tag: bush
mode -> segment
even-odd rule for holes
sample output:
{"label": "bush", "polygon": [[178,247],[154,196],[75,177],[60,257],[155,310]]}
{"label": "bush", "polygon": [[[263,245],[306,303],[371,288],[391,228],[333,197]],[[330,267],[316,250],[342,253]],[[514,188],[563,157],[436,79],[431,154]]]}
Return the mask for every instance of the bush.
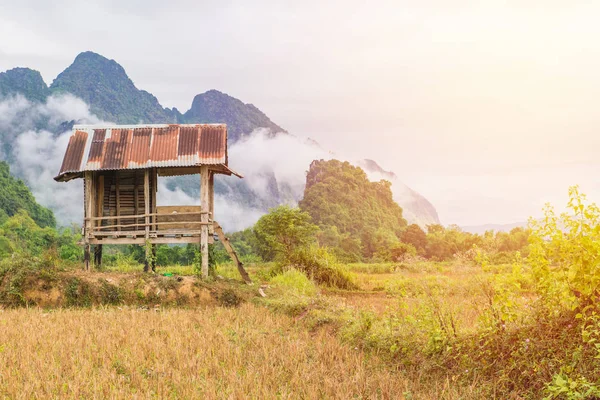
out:
{"label": "bush", "polygon": [[314,283],[302,272],[294,268],[290,268],[281,274],[277,275],[270,280],[271,283],[283,288],[296,294],[306,296],[313,296],[317,294],[317,289]]}
{"label": "bush", "polygon": [[244,301],[242,297],[233,289],[227,288],[217,295],[217,300],[220,305],[224,307],[232,308],[237,307]]}
{"label": "bush", "polygon": [[558,217],[551,206],[546,206],[544,219],[540,222],[535,221],[531,222],[533,229],[529,239],[531,243],[528,261],[532,268],[538,292],[546,304],[564,305],[572,309],[582,308],[595,303],[600,299],[600,209],[594,204],[586,204],[586,197],[578,191],[578,187],[570,187],[569,194],[568,213],[563,214]]}
{"label": "bush", "polygon": [[329,252],[324,248],[316,246],[311,246],[306,248],[299,248],[289,254],[285,263],[281,265],[282,270],[284,265],[290,266],[304,273],[310,278],[318,283],[337,288],[350,290],[358,288],[353,281],[349,272],[345,270]]}
{"label": "bush", "polygon": [[56,280],[56,273],[58,270],[58,258],[55,252],[47,251],[40,257],[35,257],[24,254],[15,254],[10,258],[3,259],[0,263],[0,304],[10,306],[20,306],[29,305],[23,294],[28,282],[40,280],[46,283]]}

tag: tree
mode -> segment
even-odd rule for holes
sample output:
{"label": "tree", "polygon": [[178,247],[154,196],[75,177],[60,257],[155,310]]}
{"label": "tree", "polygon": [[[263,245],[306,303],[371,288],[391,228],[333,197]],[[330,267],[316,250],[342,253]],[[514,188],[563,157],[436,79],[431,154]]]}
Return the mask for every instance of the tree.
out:
{"label": "tree", "polygon": [[14,216],[20,210],[26,210],[29,216],[41,227],[54,227],[56,224],[55,218],[52,211],[38,204],[33,195],[29,189],[22,180],[16,178],[10,174],[9,165],[5,162],[0,162],[0,209],[3,215]]}
{"label": "tree", "polygon": [[416,249],[417,253],[423,255],[425,252],[427,245],[427,237],[424,231],[419,225],[415,224],[411,224],[400,234],[400,239],[403,243],[410,244]]}
{"label": "tree", "polygon": [[[382,230],[395,236],[397,241],[397,236],[407,224],[402,214],[402,208],[392,199],[391,183],[387,181],[371,182],[361,168],[353,166],[349,163],[336,160],[316,160],[311,163],[307,176],[304,198],[299,203],[299,207],[304,211],[308,212],[318,226],[324,231],[328,231],[328,239],[337,240],[348,236],[361,241],[359,247],[362,251],[362,257],[371,258],[378,249],[376,241],[377,231]],[[335,232],[339,233],[340,238],[335,238]],[[328,227],[335,227],[336,231],[331,231]]]}
{"label": "tree", "polygon": [[254,226],[254,233],[256,238],[259,254],[264,260],[269,261],[279,258],[285,257],[293,252],[296,248],[308,246],[316,241],[316,234],[319,230],[317,226],[312,223],[311,216],[307,213],[302,211],[298,208],[292,208],[288,206],[281,206],[271,209],[269,213],[261,217]]}

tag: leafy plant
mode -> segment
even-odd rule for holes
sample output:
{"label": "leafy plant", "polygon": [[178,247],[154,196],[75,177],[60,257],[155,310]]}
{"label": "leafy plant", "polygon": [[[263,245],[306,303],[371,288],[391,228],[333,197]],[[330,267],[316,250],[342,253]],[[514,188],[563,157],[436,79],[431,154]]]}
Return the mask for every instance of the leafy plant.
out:
{"label": "leafy plant", "polygon": [[531,220],[532,232],[530,237],[531,249],[528,261],[532,268],[537,288],[545,302],[553,304],[564,304],[573,309],[584,307],[599,300],[600,292],[600,209],[593,203],[589,205],[586,201],[586,196],[580,192],[578,187],[574,186],[569,189],[568,211],[557,216],[553,208],[549,205],[545,207],[543,220],[539,221]]}
{"label": "leafy plant", "polygon": [[309,214],[298,209],[287,206],[280,206],[270,210],[270,212],[259,219],[254,228],[260,254],[264,260],[283,259],[298,248],[305,247],[315,242],[315,235],[319,228],[311,222],[311,218]]}

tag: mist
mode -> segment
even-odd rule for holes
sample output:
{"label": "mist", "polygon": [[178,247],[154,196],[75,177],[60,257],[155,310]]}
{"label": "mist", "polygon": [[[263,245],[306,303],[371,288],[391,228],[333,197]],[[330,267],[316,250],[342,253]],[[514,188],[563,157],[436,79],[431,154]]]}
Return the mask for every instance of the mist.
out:
{"label": "mist", "polygon": [[90,112],[85,102],[71,95],[50,96],[45,103],[32,103],[20,95],[0,100],[0,141],[3,151],[2,158],[9,162],[12,173],[25,181],[40,204],[53,210],[59,224],[66,225],[73,223],[81,223],[83,219],[83,189],[81,180],[75,180],[65,183],[56,182],[52,177],[57,176],[72,130],[56,133],[45,129],[36,129],[36,126],[45,125],[52,129],[59,129],[61,124],[66,121],[89,124],[97,124],[103,122]]}
{"label": "mist", "polygon": [[[404,216],[411,223],[418,223],[423,226],[439,222],[434,208],[423,197],[401,182],[394,172],[386,171],[366,160],[354,160],[349,156],[325,150],[315,140],[283,133],[273,135],[266,129],[258,129],[229,147],[229,166],[244,176],[241,180],[234,176],[217,175],[215,179],[215,219],[229,232],[241,230],[250,227],[271,208],[281,204],[295,206],[303,197],[306,180],[306,174],[313,160],[334,158],[364,168],[370,181],[389,180],[392,184],[393,199],[404,208]],[[199,177],[185,179],[171,177],[159,179],[159,189],[157,201],[160,205],[188,205],[199,204]],[[431,219],[425,214],[432,214]]]}
{"label": "mist", "polygon": [[[283,133],[273,135],[266,129],[258,129],[229,147],[230,167],[244,176],[242,180],[234,176],[217,175],[215,184],[218,189],[215,195],[215,218],[229,233],[250,227],[271,208],[281,204],[296,205],[303,196],[307,170],[313,160],[334,158],[347,161],[363,167],[371,180],[387,179],[391,181],[395,200],[402,205],[418,200],[419,196],[400,181],[395,174],[379,169],[370,169],[362,160],[354,161],[349,157],[325,150],[313,140]],[[83,222],[83,196],[82,181],[78,179],[68,182],[56,182],[52,179],[58,173],[72,130],[60,131],[65,121],[73,121],[84,124],[98,124],[104,122],[92,113],[85,102],[71,95],[50,96],[45,103],[33,103],[20,95],[0,100],[0,142],[3,158],[9,162],[12,173],[25,181],[40,204],[53,210],[60,226]],[[199,205],[199,177],[170,178],[159,178],[157,200],[158,205]],[[412,221],[415,217],[407,209],[404,215]],[[37,129],[43,125],[47,129]]]}

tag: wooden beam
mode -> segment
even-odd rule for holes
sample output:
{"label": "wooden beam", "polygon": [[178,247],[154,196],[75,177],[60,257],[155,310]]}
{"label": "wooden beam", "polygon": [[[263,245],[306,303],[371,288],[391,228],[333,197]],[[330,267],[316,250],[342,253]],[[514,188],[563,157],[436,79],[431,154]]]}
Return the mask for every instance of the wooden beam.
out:
{"label": "wooden beam", "polygon": [[229,240],[225,235],[220,225],[215,221],[214,224],[214,228],[216,232],[224,246],[226,250],[236,265],[239,272],[242,278],[246,283],[251,284],[252,282],[248,274],[244,268],[242,263],[234,249]]}
{"label": "wooden beam", "polygon": [[[200,169],[201,183],[200,189],[201,203],[201,210],[205,212],[201,215],[201,221],[208,223],[209,221],[209,216],[206,212],[210,210],[210,204],[209,171],[208,166],[202,165]],[[208,248],[208,225],[202,225],[201,234],[200,246],[202,258],[201,272],[204,279],[208,278],[209,261],[208,259],[209,255]]]}
{"label": "wooden beam", "polygon": [[[102,217],[104,209],[104,175],[99,175],[97,178],[96,191],[97,195],[96,196],[96,202],[95,217]],[[100,226],[102,221],[98,221],[96,226]]]}
{"label": "wooden beam", "polygon": [[[211,170],[209,173],[209,210],[210,214],[209,219],[211,222],[214,221],[214,174]],[[214,243],[214,225],[209,223],[209,244]]]}
{"label": "wooden beam", "polygon": [[[140,218],[147,216],[151,217],[152,216],[161,216],[170,215],[163,212],[157,212],[159,213],[154,213],[135,215],[123,215],[119,217],[114,216],[100,217],[85,218],[85,221],[91,220],[95,221],[102,220],[112,220],[125,219],[125,218],[129,219],[137,217]],[[173,215],[181,216],[184,215],[192,215],[199,216],[202,214],[211,214],[207,213],[200,211],[202,212],[179,212]],[[182,207],[197,207],[195,206],[163,206],[164,208],[177,207],[181,208]]]}
{"label": "wooden beam", "polygon": [[144,172],[144,201],[145,207],[144,205],[145,221],[145,238],[148,239],[149,237],[149,225],[150,221],[149,214],[151,212],[150,207],[150,180],[149,171],[147,168]]}
{"label": "wooden beam", "polygon": [[[150,232],[150,238],[160,237],[164,237],[176,235],[183,236],[191,236],[195,235],[199,238],[201,234],[201,230],[199,229],[191,230],[187,229],[183,230],[177,229],[172,229],[174,230],[169,230]],[[137,237],[145,237],[139,231],[131,230],[125,231],[104,231],[94,232],[93,237],[109,237],[113,236],[122,237],[130,236]]]}
{"label": "wooden beam", "polygon": [[116,201],[116,215],[118,219],[120,216],[120,175],[120,171],[116,171],[115,175],[116,175],[115,191]]}
{"label": "wooden beam", "polygon": [[[138,178],[137,174],[135,175],[134,176],[134,189],[133,187],[134,193],[134,214],[137,215],[139,214],[139,195]],[[136,219],[135,223],[139,222],[137,218]]]}
{"label": "wooden beam", "polygon": [[[153,169],[152,170],[152,183],[151,200],[151,204],[152,214],[155,214],[157,213],[157,204],[156,200],[157,196],[157,169],[155,168]],[[152,222],[155,223],[157,222],[157,218],[156,215],[153,215],[152,218]],[[153,231],[157,228],[153,226]]]}
{"label": "wooden beam", "polygon": [[151,258],[152,252],[151,246],[148,241],[150,237],[150,225],[149,227],[150,220],[149,213],[151,212],[150,207],[150,172],[147,168],[144,171],[144,196],[145,230],[145,264],[144,271],[148,273],[148,263]]}
{"label": "wooden beam", "polygon": [[[104,239],[90,239],[90,244],[106,244],[117,245],[132,244],[145,245],[147,241],[145,238],[106,238]],[[147,240],[151,244],[184,244],[191,243],[198,244],[198,236],[191,236],[187,237],[175,237],[171,238],[167,237],[151,238]]]}
{"label": "wooden beam", "polygon": [[86,219],[93,216],[92,209],[92,192],[93,188],[92,177],[92,172],[84,172],[84,214],[86,218],[84,221],[84,233],[83,237],[84,245],[84,269],[89,271],[90,265],[90,247],[89,242],[90,236],[92,229],[92,224],[91,220]]}
{"label": "wooden beam", "polygon": [[[131,228],[144,227],[148,228],[148,225],[145,223],[136,223],[132,224],[123,224],[109,225],[98,227],[94,232],[102,231],[104,229],[112,229],[117,228],[120,232],[121,228]],[[184,225],[210,225],[210,222],[196,221],[186,221]],[[178,225],[178,222],[158,222],[153,225],[161,226],[166,225]],[[145,218],[149,218],[149,215],[146,215]],[[141,236],[141,231],[140,234]]]}

